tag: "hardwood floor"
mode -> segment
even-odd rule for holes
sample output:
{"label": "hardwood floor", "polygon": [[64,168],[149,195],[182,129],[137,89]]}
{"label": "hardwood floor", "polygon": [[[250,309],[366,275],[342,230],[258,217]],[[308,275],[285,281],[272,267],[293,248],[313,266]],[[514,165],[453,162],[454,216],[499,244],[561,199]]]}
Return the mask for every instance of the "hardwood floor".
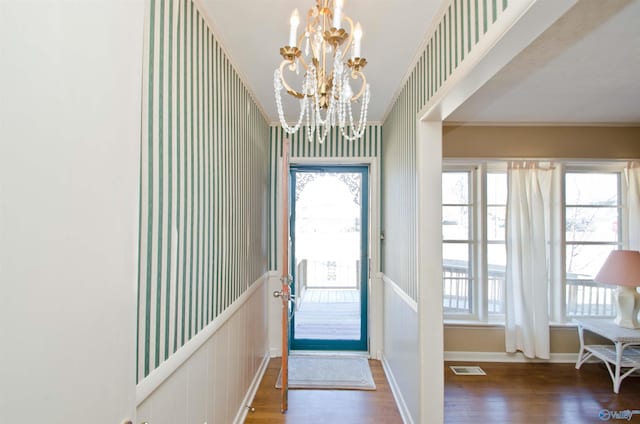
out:
{"label": "hardwood floor", "polygon": [[[640,377],[630,377],[624,380],[619,394],[613,393],[611,380],[605,367],[599,364],[587,364],[577,371],[572,364],[471,363],[457,362],[454,365],[479,365],[486,371],[487,376],[457,376],[447,367],[455,363],[445,363],[445,402],[444,409],[445,423],[452,424],[466,423],[529,424],[545,423],[580,424],[606,422],[598,418],[601,410],[618,411],[640,411]],[[285,414],[280,414],[280,393],[274,386],[279,370],[279,359],[272,359],[252,405],[256,410],[248,415],[246,423],[317,423],[346,424],[373,423],[402,423],[401,419],[379,361],[370,361],[372,371],[377,387],[377,391],[303,390],[291,390],[289,397],[289,411]],[[611,418],[610,422],[640,422],[640,414],[632,416],[629,421]]]}
{"label": "hardwood floor", "polygon": [[[599,364],[587,364],[577,371],[573,364],[549,364],[459,363],[454,365],[480,365],[488,376],[456,376],[448,367],[451,363],[445,364],[445,423],[455,424],[459,423],[526,424],[547,423],[578,424],[604,422],[598,418],[600,411],[604,409],[616,411],[627,410],[640,410],[640,377],[630,377],[623,381],[619,395],[613,394],[611,380],[605,367]],[[630,422],[640,422],[640,415],[634,415]],[[612,422],[622,422],[613,418]]]}
{"label": "hardwood floor", "polygon": [[280,391],[274,387],[280,368],[280,361],[278,357],[270,360],[269,364],[252,405],[256,412],[249,412],[245,423],[263,424],[268,423],[330,424],[403,423],[400,416],[380,362],[380,361],[369,360],[377,390],[373,391],[345,390],[306,390],[298,389],[289,391],[289,409],[285,415],[280,412]]}

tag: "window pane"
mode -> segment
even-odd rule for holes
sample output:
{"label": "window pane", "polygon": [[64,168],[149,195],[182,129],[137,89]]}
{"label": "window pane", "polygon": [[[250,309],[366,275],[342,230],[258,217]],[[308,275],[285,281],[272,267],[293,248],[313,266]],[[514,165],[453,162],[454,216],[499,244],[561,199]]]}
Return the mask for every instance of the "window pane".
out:
{"label": "window pane", "polygon": [[567,173],[565,177],[566,205],[618,205],[618,174],[612,173]]}
{"label": "window pane", "polygon": [[442,190],[443,204],[469,204],[469,182],[470,176],[469,172],[444,172],[442,175]]}
{"label": "window pane", "polygon": [[471,283],[472,275],[469,258],[469,252],[470,246],[466,243],[443,243],[443,306],[446,313],[471,313]]}
{"label": "window pane", "polygon": [[600,208],[588,207],[566,207],[566,241],[618,241],[618,209],[613,207]]}
{"label": "window pane", "polygon": [[505,240],[505,225],[506,207],[502,206],[491,206],[487,208],[487,240]]}
{"label": "window pane", "polygon": [[487,204],[492,205],[506,205],[507,201],[507,173],[488,173],[487,176]]}
{"label": "window pane", "polygon": [[584,245],[568,244],[566,247],[566,280],[592,280],[599,270],[607,257],[610,251],[617,248],[613,245]]}
{"label": "window pane", "polygon": [[470,217],[470,207],[446,206],[443,209],[443,220],[442,222],[443,240],[468,240],[470,237],[469,223]]}
{"label": "window pane", "polygon": [[505,244],[490,244],[487,246],[488,262],[488,312],[491,314],[504,314],[505,281],[506,259],[506,251]]}

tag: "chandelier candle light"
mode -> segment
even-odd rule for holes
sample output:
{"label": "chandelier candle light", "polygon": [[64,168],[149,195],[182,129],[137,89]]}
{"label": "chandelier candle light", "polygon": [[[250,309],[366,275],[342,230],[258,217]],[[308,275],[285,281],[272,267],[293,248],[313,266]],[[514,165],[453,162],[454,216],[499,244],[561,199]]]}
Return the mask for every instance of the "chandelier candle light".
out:
{"label": "chandelier candle light", "polygon": [[[279,49],[283,60],[280,65],[274,72],[274,89],[280,122],[286,133],[291,134],[297,132],[305,121],[308,140],[322,143],[332,127],[338,126],[342,135],[349,140],[355,140],[362,137],[366,128],[366,118],[370,95],[370,90],[362,70],[368,62],[361,55],[362,28],[343,13],[344,0],[316,0],[316,5],[308,11],[306,24],[299,37],[297,33],[301,18],[297,9],[293,11],[290,20],[289,44]],[[296,123],[291,126],[285,121],[281,95],[283,89],[300,101],[300,112]],[[285,71],[297,74],[302,70],[304,74],[301,90],[294,90],[285,78]],[[360,116],[356,124],[353,118],[353,103],[360,103]],[[359,80],[361,84],[360,89],[354,93],[350,82]],[[350,59],[345,59],[351,51]]]}

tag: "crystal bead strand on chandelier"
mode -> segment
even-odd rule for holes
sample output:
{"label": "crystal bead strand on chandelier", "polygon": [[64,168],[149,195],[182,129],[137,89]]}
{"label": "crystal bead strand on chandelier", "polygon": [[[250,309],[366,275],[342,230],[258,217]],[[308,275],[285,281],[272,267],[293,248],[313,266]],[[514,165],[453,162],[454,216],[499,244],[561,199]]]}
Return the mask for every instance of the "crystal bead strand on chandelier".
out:
{"label": "crystal bead strand on chandelier", "polygon": [[[352,141],[362,137],[366,129],[367,115],[370,97],[370,88],[362,71],[368,61],[360,56],[362,31],[359,23],[354,26],[353,21],[343,13],[344,0],[316,0],[316,5],[309,10],[306,23],[301,36],[297,38],[297,30],[300,20],[297,9],[291,14],[289,44],[280,49],[283,60],[274,73],[274,89],[279,119],[282,127],[286,133],[293,134],[304,126],[309,141],[324,142],[331,129],[337,126],[345,139]],[[294,125],[290,125],[286,122],[281,93],[283,89],[300,100],[300,112]],[[284,73],[288,71],[298,74],[302,69],[304,72],[301,90],[295,90],[287,83]],[[358,121],[354,122],[353,107],[354,102],[360,102],[360,115]],[[354,93],[350,81],[360,80],[361,88]],[[352,52],[351,58],[345,62],[348,51]],[[304,54],[297,46],[304,44]]]}

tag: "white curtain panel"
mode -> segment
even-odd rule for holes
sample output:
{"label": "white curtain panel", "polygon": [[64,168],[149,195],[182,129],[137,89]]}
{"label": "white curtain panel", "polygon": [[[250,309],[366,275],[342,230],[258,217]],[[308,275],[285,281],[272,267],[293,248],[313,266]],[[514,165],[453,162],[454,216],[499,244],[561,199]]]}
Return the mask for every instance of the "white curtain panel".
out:
{"label": "white curtain panel", "polygon": [[532,162],[515,162],[510,164],[508,174],[509,179],[506,232],[507,244],[505,340],[507,352],[521,351],[526,357],[550,359],[548,290],[549,262],[548,244],[549,234],[549,216],[553,170],[552,165]]}
{"label": "white curtain panel", "polygon": [[627,194],[628,216],[628,226],[629,248],[632,250],[640,250],[640,162],[632,162],[626,167],[625,172],[627,183]]}

